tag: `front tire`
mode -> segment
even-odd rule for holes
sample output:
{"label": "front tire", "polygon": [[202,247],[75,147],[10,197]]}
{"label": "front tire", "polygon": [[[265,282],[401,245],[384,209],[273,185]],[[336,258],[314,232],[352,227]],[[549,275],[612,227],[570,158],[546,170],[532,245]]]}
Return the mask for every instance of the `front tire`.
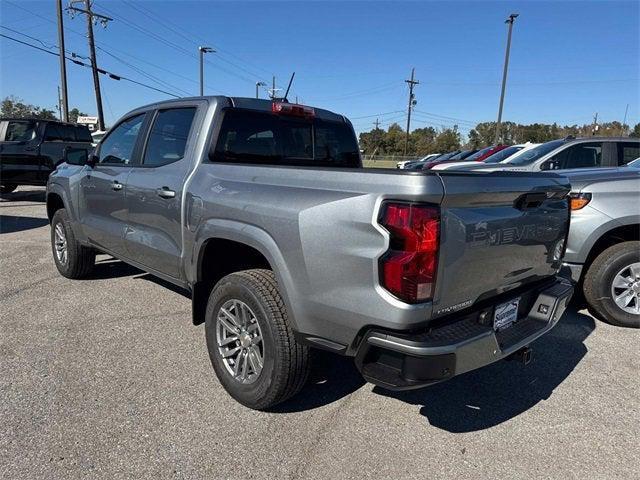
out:
{"label": "front tire", "polygon": [[51,222],[51,243],[53,256],[55,264],[60,274],[67,278],[74,279],[86,278],[93,269],[95,262],[95,251],[88,247],[81,245],[76,239],[69,220],[68,215],[65,209],[60,209],[55,212]]}
{"label": "front tire", "polygon": [[614,325],[628,327],[640,328],[640,241],[627,241],[612,246],[602,252],[590,265],[584,279],[584,296],[589,306],[598,317]]}
{"label": "front tire", "polygon": [[247,407],[258,410],[268,409],[286,400],[299,392],[306,382],[309,371],[309,348],[296,341],[273,271],[260,269],[253,269],[230,274],[219,281],[212,291],[208,301],[205,325],[206,342],[213,368],[221,384],[233,398]]}

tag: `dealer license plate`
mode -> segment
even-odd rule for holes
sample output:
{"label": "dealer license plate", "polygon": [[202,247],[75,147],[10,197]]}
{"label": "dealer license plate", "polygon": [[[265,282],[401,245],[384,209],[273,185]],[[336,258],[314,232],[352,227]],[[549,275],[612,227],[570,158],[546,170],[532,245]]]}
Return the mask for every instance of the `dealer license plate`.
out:
{"label": "dealer license plate", "polygon": [[496,306],[494,316],[494,330],[498,331],[503,330],[511,326],[517,320],[518,308],[520,297]]}

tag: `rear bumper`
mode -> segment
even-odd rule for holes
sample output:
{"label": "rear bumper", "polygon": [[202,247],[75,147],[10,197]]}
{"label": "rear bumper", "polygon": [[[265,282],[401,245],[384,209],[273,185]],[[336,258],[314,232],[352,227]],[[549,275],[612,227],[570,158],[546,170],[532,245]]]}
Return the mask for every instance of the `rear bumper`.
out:
{"label": "rear bumper", "polygon": [[472,313],[441,326],[424,331],[407,334],[372,329],[365,334],[356,356],[356,365],[367,381],[392,390],[403,390],[423,387],[481,367],[510,356],[553,328],[564,312],[573,292],[573,286],[566,279],[558,279],[555,283],[532,295],[528,312],[509,328],[496,332],[493,328],[493,306]]}

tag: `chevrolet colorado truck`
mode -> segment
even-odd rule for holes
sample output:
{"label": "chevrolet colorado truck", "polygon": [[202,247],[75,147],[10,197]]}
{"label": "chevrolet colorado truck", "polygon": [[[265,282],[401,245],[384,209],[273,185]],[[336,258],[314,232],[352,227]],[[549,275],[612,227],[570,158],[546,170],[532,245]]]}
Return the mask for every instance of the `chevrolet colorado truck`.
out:
{"label": "chevrolet colorado truck", "polygon": [[353,357],[365,380],[393,390],[423,387],[511,356],[529,358],[529,343],[549,331],[559,320],[573,292],[572,284],[558,276],[569,225],[568,181],[555,173],[488,172],[442,172],[364,169],[352,125],[344,116],[316,108],[283,102],[218,96],[173,100],[142,107],[125,115],[105,136],[94,151],[68,148],[66,160],[49,178],[46,197],[54,262],[62,276],[76,278],[89,276],[97,252],[106,253],[191,292],[194,324],[205,323],[205,337],[212,365],[221,384],[238,402],[255,409],[267,409],[297,393],[304,385],[310,366],[310,348],[318,348]]}

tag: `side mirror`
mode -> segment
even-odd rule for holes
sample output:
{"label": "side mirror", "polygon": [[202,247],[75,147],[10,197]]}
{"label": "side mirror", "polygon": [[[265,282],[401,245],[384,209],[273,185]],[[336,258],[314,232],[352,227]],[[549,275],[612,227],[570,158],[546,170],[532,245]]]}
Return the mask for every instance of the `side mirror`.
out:
{"label": "side mirror", "polygon": [[87,149],[67,147],[64,152],[64,161],[71,165],[78,165],[82,166],[88,164],[89,153]]}

